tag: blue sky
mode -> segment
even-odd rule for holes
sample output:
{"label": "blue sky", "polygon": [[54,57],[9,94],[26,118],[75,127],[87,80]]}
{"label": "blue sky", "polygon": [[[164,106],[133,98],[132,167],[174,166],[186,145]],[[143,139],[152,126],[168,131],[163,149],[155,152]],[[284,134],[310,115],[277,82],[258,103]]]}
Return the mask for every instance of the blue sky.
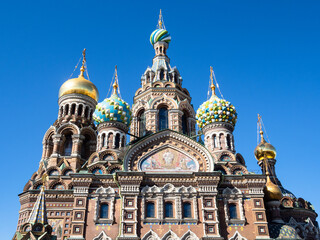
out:
{"label": "blue sky", "polygon": [[4,240],[13,237],[18,218],[19,202],[17,194],[21,193],[24,185],[38,166],[42,150],[42,138],[45,132],[56,119],[58,111],[57,103],[59,87],[68,79],[80,57],[83,48],[87,48],[87,64],[90,78],[100,90],[100,101],[106,97],[115,66],[117,64],[122,97],[131,104],[135,91],[139,88],[140,78],[147,66],[151,65],[154,52],[149,42],[150,33],[156,28],[159,10],[163,10],[165,24],[172,37],[168,52],[172,66],[177,66],[183,78],[183,86],[189,90],[195,110],[206,99],[209,76],[209,66],[213,66],[224,97],[235,105],[239,115],[235,131],[236,150],[242,154],[250,171],[260,171],[252,152],[257,144],[256,129],[257,113],[261,114],[271,142],[278,150],[276,171],[285,188],[311,202],[319,213],[320,209],[318,185],[320,164],[318,155],[319,143],[319,88],[320,70],[319,66],[320,46],[320,1],[284,1],[157,1],[66,1],[3,1],[0,9],[1,43],[0,65],[2,90],[0,98],[3,105],[1,118],[2,134],[0,145],[2,149],[2,168],[1,181],[3,185],[1,203],[0,234]]}

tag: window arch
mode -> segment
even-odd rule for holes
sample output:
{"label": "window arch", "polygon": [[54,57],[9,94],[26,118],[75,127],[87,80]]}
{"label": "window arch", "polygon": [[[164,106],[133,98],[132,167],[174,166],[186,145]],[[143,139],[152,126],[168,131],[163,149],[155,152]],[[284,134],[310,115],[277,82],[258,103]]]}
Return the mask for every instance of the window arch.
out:
{"label": "window arch", "polygon": [[138,123],[139,137],[141,137],[145,135],[146,133],[146,124],[145,111],[143,110],[141,110],[138,115]]}
{"label": "window arch", "polygon": [[63,155],[66,156],[71,156],[72,153],[72,149],[73,145],[71,133],[70,133],[65,136],[64,149]]}
{"label": "window arch", "polygon": [[65,107],[65,113],[64,114],[65,116],[69,114],[69,106],[68,103]]}
{"label": "window arch", "polygon": [[184,134],[188,135],[189,131],[188,130],[188,114],[185,112],[183,112],[182,119],[182,130],[183,134]]}
{"label": "window arch", "polygon": [[85,114],[85,118],[88,118],[89,107],[87,106],[86,105],[84,116]]}
{"label": "window arch", "polygon": [[105,204],[101,204],[100,207],[100,218],[108,218],[109,209],[109,205],[104,203]]}
{"label": "window arch", "polygon": [[102,149],[105,145],[105,136],[106,136],[104,132],[102,135],[101,147]]}
{"label": "window arch", "polygon": [[155,216],[155,211],[154,204],[153,202],[149,202],[147,203],[146,212],[146,217],[149,218],[154,218]]}
{"label": "window arch", "polygon": [[159,110],[158,118],[159,130],[159,131],[165,129],[169,128],[168,127],[168,111],[166,107],[161,107]]}
{"label": "window arch", "polygon": [[231,149],[231,138],[229,134],[227,136],[227,148],[230,149]]}
{"label": "window arch", "polygon": [[191,210],[191,203],[189,202],[185,202],[183,205],[183,217],[186,218],[190,218],[192,217]]}

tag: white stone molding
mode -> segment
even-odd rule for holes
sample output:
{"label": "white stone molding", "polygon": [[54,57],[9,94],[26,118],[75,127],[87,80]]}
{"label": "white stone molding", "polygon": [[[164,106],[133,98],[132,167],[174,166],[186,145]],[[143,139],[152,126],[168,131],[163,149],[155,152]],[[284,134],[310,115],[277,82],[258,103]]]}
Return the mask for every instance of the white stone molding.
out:
{"label": "white stone molding", "polygon": [[237,230],[234,235],[230,238],[228,239],[231,240],[247,240],[247,238],[241,236],[241,235]]}
{"label": "white stone molding", "polygon": [[[245,217],[243,207],[243,196],[242,191],[235,187],[231,189],[227,187],[223,190],[222,195],[224,203],[225,218],[227,225],[235,221],[239,224],[244,224],[245,222]],[[228,205],[231,204],[235,204],[239,213],[239,215],[238,219],[230,219],[229,214],[229,210]]]}
{"label": "white stone molding", "polygon": [[[94,217],[94,219],[93,219],[95,223],[109,223],[109,224],[113,223],[114,215],[114,210],[115,194],[115,190],[109,186],[110,187],[104,188],[102,186],[98,188],[94,194],[92,194],[96,199]],[[108,204],[108,218],[104,219],[101,219],[99,215],[100,213],[100,208],[101,204]]]}
{"label": "white stone molding", "polygon": [[108,237],[106,233],[102,230],[100,234],[94,238],[92,239],[95,240],[113,240],[109,237]]}
{"label": "white stone molding", "polygon": [[160,240],[159,236],[153,231],[151,230],[145,234],[142,238],[141,240]]}
{"label": "white stone molding", "polygon": [[166,234],[165,233],[161,240],[179,240],[179,238],[173,231],[169,230]]}
{"label": "white stone molding", "polygon": [[190,230],[189,230],[182,236],[181,240],[199,240],[199,239],[195,233],[194,233]]}

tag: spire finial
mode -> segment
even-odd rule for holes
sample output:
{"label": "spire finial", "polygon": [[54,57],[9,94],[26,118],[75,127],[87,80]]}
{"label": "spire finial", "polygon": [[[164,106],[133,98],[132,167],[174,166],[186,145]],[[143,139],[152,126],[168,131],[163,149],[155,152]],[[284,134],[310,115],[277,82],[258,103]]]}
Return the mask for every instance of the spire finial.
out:
{"label": "spire finial", "polygon": [[260,114],[258,114],[258,121],[259,131],[261,138],[261,142],[265,142],[264,135],[263,137],[262,124],[262,119]]}
{"label": "spire finial", "polygon": [[164,29],[164,26],[162,14],[162,10],[160,9],[159,17],[158,24],[158,28],[160,29]]}
{"label": "spire finial", "polygon": [[85,69],[86,57],[86,49],[85,47],[82,53],[83,56],[82,65],[80,69],[80,76],[82,76],[83,78]]}
{"label": "spire finial", "polygon": [[116,64],[115,69],[115,78],[113,86],[113,95],[117,95],[118,83],[117,67],[117,66]]}
{"label": "spire finial", "polygon": [[215,86],[213,82],[213,78],[214,74],[213,68],[214,67],[210,66],[210,72],[211,86],[210,87],[212,91],[212,95],[215,95]]}

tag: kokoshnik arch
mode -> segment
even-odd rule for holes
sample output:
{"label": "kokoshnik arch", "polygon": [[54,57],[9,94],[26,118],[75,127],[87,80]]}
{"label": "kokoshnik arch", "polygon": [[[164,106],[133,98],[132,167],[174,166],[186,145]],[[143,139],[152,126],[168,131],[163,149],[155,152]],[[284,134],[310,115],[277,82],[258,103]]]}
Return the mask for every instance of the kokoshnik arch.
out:
{"label": "kokoshnik arch", "polygon": [[[118,76],[116,68],[112,95],[98,103],[99,95],[96,86],[84,76],[86,65],[85,50],[79,76],[65,82],[60,88],[58,118],[45,134],[43,140],[43,152],[38,169],[27,183],[19,196],[21,205],[17,229],[13,239],[77,239],[96,240],[119,239],[167,240],[172,239],[190,240],[205,239],[319,239],[319,229],[316,220],[317,214],[311,204],[302,198],[298,198],[281,184],[275,173],[276,155],[275,148],[264,140],[261,128],[261,143],[255,148],[255,155],[262,170],[263,174],[248,173],[244,158],[236,151],[233,133],[236,124],[237,114],[235,107],[228,101],[216,95],[212,69],[211,70],[211,84],[212,96],[195,111],[191,102],[189,91],[182,86],[182,78],[177,68],[171,66],[167,52],[171,39],[169,32],[165,29],[161,13],[157,28],[150,36],[150,41],[155,51],[152,67],[147,68],[141,78],[141,86],[135,93],[132,108],[120,97],[118,89]],[[201,131],[204,143],[196,132],[196,124]]]}

